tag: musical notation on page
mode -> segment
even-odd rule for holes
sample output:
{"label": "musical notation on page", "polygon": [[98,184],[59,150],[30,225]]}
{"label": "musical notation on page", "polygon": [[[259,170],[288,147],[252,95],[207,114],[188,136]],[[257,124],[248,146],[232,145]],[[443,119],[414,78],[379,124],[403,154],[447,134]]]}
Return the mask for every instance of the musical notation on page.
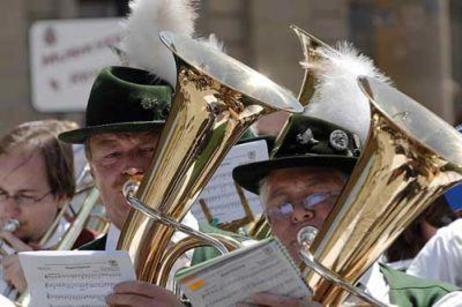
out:
{"label": "musical notation on page", "polygon": [[31,295],[31,306],[62,306],[73,307],[90,306],[94,307],[105,306],[105,296],[112,292],[113,287],[119,282],[136,279],[134,269],[128,254],[124,251],[105,252],[97,251],[39,251],[18,253]]}
{"label": "musical notation on page", "polygon": [[[214,175],[199,196],[192,208],[193,215],[198,219],[199,223],[203,223],[207,222],[207,218],[200,205],[200,201],[206,206],[211,216],[219,221],[219,223],[228,223],[245,217],[245,211],[232,177],[232,171],[236,166],[268,159],[268,148],[265,140],[257,140],[259,141],[250,142],[233,146],[233,147],[227,155]],[[244,195],[254,217],[262,212],[259,196],[244,190]]]}

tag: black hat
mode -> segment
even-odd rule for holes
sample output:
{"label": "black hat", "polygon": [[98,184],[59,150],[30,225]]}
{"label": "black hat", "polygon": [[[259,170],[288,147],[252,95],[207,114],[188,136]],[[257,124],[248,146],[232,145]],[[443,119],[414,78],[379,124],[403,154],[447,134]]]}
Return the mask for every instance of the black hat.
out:
{"label": "black hat", "polygon": [[281,143],[273,150],[272,158],[268,160],[243,165],[236,167],[233,171],[233,177],[236,182],[245,189],[257,194],[259,193],[259,182],[273,170],[285,168],[313,166],[320,166],[338,169],[350,173],[355,165],[360,152],[360,138],[345,129],[326,121],[304,115],[293,115],[290,119],[289,128]]}
{"label": "black hat", "polygon": [[92,87],[86,110],[86,127],[62,133],[59,137],[62,141],[69,143],[84,143],[89,136],[97,133],[120,132],[147,131],[163,125],[169,113],[173,90],[169,84],[152,73],[147,71],[128,67],[109,67],[102,70],[97,77]]}

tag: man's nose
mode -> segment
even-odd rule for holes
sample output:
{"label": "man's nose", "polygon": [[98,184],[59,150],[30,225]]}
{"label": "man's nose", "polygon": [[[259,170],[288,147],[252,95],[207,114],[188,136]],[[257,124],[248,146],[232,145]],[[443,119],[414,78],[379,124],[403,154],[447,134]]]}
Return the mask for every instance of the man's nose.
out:
{"label": "man's nose", "polygon": [[14,198],[10,197],[5,201],[5,202],[3,206],[4,214],[9,218],[16,218],[20,215],[21,211],[19,206]]}
{"label": "man's nose", "polygon": [[140,167],[127,167],[123,172],[123,174],[128,176],[131,177],[138,175],[143,175],[144,173],[144,169]]}
{"label": "man's nose", "polygon": [[314,218],[315,216],[315,214],[313,210],[306,209],[302,207],[298,206],[297,205],[294,209],[294,211],[291,218],[292,223],[299,223],[308,221]]}
{"label": "man's nose", "polygon": [[143,155],[138,151],[132,151],[126,158],[126,166],[125,170],[127,171],[127,174],[133,173],[137,175],[140,174],[144,174],[144,173],[148,168],[152,160],[152,156]]}

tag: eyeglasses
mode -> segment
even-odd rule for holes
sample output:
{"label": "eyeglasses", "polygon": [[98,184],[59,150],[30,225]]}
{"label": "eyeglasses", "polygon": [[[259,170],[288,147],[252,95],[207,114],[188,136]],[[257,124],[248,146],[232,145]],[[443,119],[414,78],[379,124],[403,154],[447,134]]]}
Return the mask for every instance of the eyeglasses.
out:
{"label": "eyeglasses", "polygon": [[[317,193],[312,193],[306,197],[299,203],[305,210],[309,210],[314,211],[315,207],[319,205],[330,204],[334,204],[341,192],[315,192]],[[287,201],[278,206],[267,209],[265,212],[266,215],[270,221],[281,220],[287,219],[292,216],[295,210],[295,205]]]}
{"label": "eyeglasses", "polygon": [[7,192],[0,190],[0,203],[2,203],[6,201],[6,200],[10,198],[14,199],[15,203],[20,206],[27,206],[32,205],[39,202],[52,193],[49,191],[42,196],[37,198],[36,198],[29,196],[18,194],[20,195],[9,195]]}

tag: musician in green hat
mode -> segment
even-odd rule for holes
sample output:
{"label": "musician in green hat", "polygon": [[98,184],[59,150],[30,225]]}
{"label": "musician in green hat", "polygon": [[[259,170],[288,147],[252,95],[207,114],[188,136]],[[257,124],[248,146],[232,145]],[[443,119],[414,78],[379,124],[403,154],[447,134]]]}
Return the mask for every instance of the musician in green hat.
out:
{"label": "musician in green hat", "polygon": [[[290,127],[279,147],[275,152],[272,159],[240,166],[233,171],[234,179],[244,188],[260,195],[273,234],[285,245],[293,259],[300,264],[301,260],[299,253],[300,247],[296,236],[304,227],[311,226],[320,229],[334,206],[355,164],[361,149],[357,140],[358,136],[339,126],[317,118],[296,115],[291,118]],[[415,278],[381,265],[375,264],[359,281],[373,297],[387,304],[396,304],[400,306],[437,306],[439,299],[451,299],[455,295],[462,295],[454,286],[442,283],[436,283]],[[287,305],[294,306],[303,301],[293,298],[277,297],[268,293],[260,293],[253,296],[254,303],[258,305],[271,306]]]}
{"label": "musician in green hat", "polygon": [[162,128],[169,113],[171,99],[173,92],[172,85],[148,71],[127,67],[109,67],[102,70],[95,81],[91,91],[87,107],[85,127],[67,132],[60,135],[61,140],[68,143],[80,143],[85,144],[87,158],[101,198],[112,224],[108,235],[86,247],[90,249],[115,249],[119,233],[128,215],[129,208],[124,197],[121,192],[123,184],[132,176],[143,175],[151,162],[153,154],[157,146]]}

